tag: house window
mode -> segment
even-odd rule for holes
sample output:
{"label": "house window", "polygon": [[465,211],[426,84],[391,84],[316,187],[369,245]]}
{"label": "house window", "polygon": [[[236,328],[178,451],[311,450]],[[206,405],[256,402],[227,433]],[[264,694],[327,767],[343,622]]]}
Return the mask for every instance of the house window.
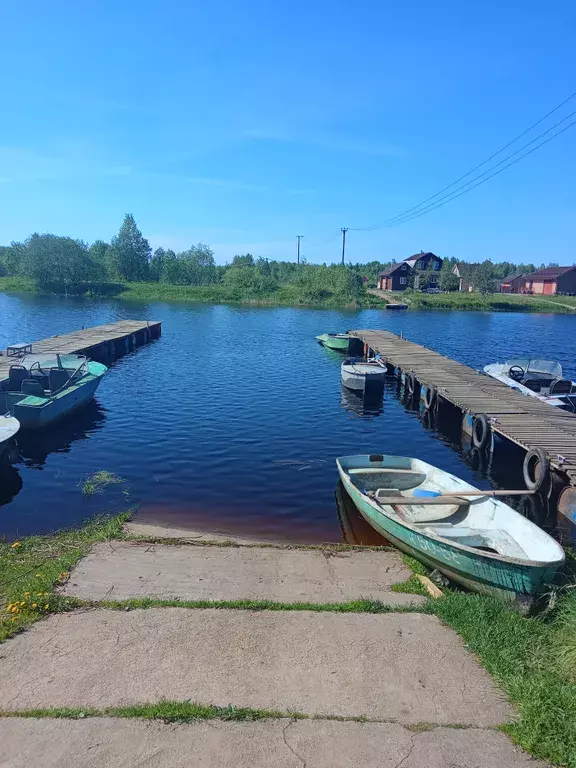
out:
{"label": "house window", "polygon": [[422,260],[418,260],[420,261],[417,261],[416,266],[417,269],[424,269],[424,263]]}
{"label": "house window", "polygon": [[439,261],[435,261],[434,264],[434,268],[435,270],[439,270],[441,267],[441,265]]}
{"label": "house window", "polygon": [[401,267],[401,270],[405,271],[406,270],[406,266],[404,263]]}
{"label": "house window", "polygon": [[430,285],[436,285],[437,281],[437,277],[435,275],[431,275],[429,278],[429,281]]}
{"label": "house window", "polygon": [[402,285],[406,285],[407,283],[407,278],[405,277],[400,277],[399,283]]}

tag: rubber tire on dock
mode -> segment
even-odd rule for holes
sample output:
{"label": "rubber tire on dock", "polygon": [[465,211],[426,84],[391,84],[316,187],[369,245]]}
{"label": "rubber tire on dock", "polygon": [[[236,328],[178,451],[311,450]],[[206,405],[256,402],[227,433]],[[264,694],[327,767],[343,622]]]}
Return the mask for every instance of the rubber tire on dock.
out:
{"label": "rubber tire on dock", "polygon": [[472,430],[472,441],[474,446],[482,451],[487,446],[491,435],[491,426],[489,417],[483,413],[479,413],[474,419]]}
{"label": "rubber tire on dock", "polygon": [[542,448],[538,447],[527,452],[523,463],[523,474],[525,483],[528,489],[533,490],[538,490],[549,480],[550,474],[550,462],[546,453]]}
{"label": "rubber tire on dock", "polygon": [[414,372],[407,373],[406,382],[407,387],[409,395],[414,395],[416,388],[416,378]]}
{"label": "rubber tire on dock", "polygon": [[435,405],[437,401],[437,388],[433,385],[429,385],[426,390],[424,397],[424,406],[427,411],[430,411]]}

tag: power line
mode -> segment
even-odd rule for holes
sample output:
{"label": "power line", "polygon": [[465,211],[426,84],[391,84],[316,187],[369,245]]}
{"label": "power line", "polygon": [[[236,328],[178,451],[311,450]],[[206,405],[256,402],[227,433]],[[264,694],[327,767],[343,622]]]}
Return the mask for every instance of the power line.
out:
{"label": "power line", "polygon": [[[494,158],[525,135],[576,96],[576,92],[574,92],[533,124],[494,153],[463,175],[434,194],[414,206],[395,216],[388,219],[380,224],[373,225],[368,227],[354,228],[357,231],[369,231],[383,227],[387,227],[389,223],[396,219],[402,218],[408,214],[415,212],[427,203],[437,198],[444,192],[450,189]],[[568,115],[545,132],[541,134],[516,152],[504,159],[502,162],[516,154],[561,123],[567,119],[572,115]],[[502,163],[499,163],[481,175],[484,175]],[[479,176],[462,186],[466,186],[481,176]]]}
{"label": "power line", "polygon": [[572,127],[576,124],[575,120],[527,152],[475,184],[462,191],[457,194],[453,194],[442,202],[438,201],[434,204],[421,211],[416,212],[400,221],[393,222],[384,226],[387,228],[408,222],[445,205],[455,199],[469,192],[488,181],[488,180],[501,173],[509,167],[517,163],[535,151]]}
{"label": "power line", "polygon": [[[415,213],[420,213],[425,210],[432,209],[437,203],[450,197],[455,193],[469,186],[474,182],[489,174],[508,160],[517,155],[531,145],[576,114],[576,109],[562,119],[527,143],[514,152],[510,154],[487,170],[449,193],[441,197],[433,203],[431,203]],[[399,220],[409,219],[413,214],[402,214],[385,221],[382,226],[389,226],[398,223],[403,223]]]}

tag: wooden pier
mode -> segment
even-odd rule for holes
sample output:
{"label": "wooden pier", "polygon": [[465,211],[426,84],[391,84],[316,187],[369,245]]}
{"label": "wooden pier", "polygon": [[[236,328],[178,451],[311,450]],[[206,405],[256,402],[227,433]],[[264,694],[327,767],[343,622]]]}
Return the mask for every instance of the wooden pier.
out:
{"label": "wooden pier", "polygon": [[487,415],[493,432],[517,444],[527,451],[541,447],[549,457],[551,466],[567,476],[571,485],[576,485],[576,416],[509,388],[504,384],[465,365],[387,331],[357,330],[349,333],[361,340],[372,351],[379,354],[398,374],[413,375],[420,386],[436,387],[439,399],[450,403],[465,413],[475,416],[482,413]]}
{"label": "wooden pier", "polygon": [[[161,333],[161,323],[157,321],[143,321],[126,320],[88,328],[69,333],[31,342],[31,348],[32,354],[40,354],[48,352],[56,352],[64,354],[84,354],[93,359],[104,362],[113,360],[140,346],[160,337]],[[7,378],[10,366],[18,363],[19,358],[15,356],[8,356],[5,349],[0,360],[0,378]],[[30,346],[29,339],[15,339],[14,343],[19,345],[26,343]]]}

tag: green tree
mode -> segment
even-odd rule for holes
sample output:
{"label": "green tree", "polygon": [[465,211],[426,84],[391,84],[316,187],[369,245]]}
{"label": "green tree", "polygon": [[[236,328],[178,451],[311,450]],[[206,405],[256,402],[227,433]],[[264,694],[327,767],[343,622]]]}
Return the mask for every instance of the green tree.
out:
{"label": "green tree", "polygon": [[161,280],[166,260],[166,252],[161,246],[154,251],[149,264],[149,277],[151,281],[158,282]]}
{"label": "green tree", "polygon": [[226,272],[223,279],[224,285],[233,290],[238,296],[245,295],[256,295],[273,291],[278,287],[277,282],[274,278],[270,276],[262,275],[258,268],[253,266],[231,266]]}
{"label": "green tree", "polygon": [[439,286],[442,291],[450,292],[457,291],[459,288],[460,281],[457,275],[453,271],[453,264],[448,262],[448,266],[443,265],[440,274]]}
{"label": "green tree", "polygon": [[144,281],[148,278],[151,250],[148,240],[144,238],[136,223],[132,214],[126,214],[118,235],[113,238],[111,244],[113,249],[114,267],[120,278],[130,281]]}
{"label": "green tree", "polygon": [[111,261],[112,252],[109,244],[102,240],[97,240],[93,242],[89,249],[90,256],[98,269],[102,275],[107,277],[111,275],[113,271],[113,265]]}
{"label": "green tree", "polygon": [[34,233],[26,242],[26,253],[24,259],[24,273],[33,279],[40,288],[62,288],[66,291],[84,282],[101,279],[103,276],[101,271],[91,258],[87,244],[80,240],[48,234],[41,234]]}
{"label": "green tree", "polygon": [[243,255],[235,255],[232,262],[232,266],[236,267],[249,266],[254,266],[254,258],[252,254],[248,253]]}
{"label": "green tree", "polygon": [[486,260],[475,269],[472,280],[474,290],[478,291],[483,294],[487,294],[494,291],[494,281],[495,277],[494,270],[494,266],[491,261]]}

